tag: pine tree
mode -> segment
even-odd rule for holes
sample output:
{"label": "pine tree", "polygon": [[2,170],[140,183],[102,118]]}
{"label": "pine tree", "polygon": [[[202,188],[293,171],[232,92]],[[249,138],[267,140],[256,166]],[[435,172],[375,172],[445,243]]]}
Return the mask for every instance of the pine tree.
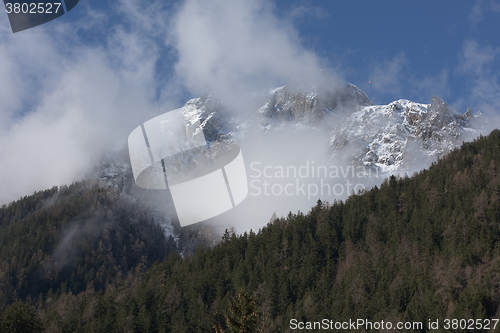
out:
{"label": "pine tree", "polygon": [[259,317],[257,304],[247,293],[241,290],[235,299],[234,297],[231,306],[230,304],[229,312],[225,314],[225,318],[228,329],[224,330],[219,323],[219,326],[213,325],[217,333],[246,333],[263,332],[263,329],[257,327]]}
{"label": "pine tree", "polygon": [[29,306],[20,301],[18,301],[7,307],[3,313],[0,319],[0,332],[19,333],[25,333],[44,332],[44,328],[42,322],[38,316],[33,312]]}

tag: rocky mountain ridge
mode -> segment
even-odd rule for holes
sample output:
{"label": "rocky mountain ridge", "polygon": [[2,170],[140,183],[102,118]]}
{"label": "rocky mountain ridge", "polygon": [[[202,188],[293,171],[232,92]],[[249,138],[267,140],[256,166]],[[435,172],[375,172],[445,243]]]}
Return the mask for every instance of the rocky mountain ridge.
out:
{"label": "rocky mountain ridge", "polygon": [[415,162],[405,158],[411,153],[418,152],[421,157],[434,158],[440,157],[459,145],[463,141],[476,137],[479,133],[470,124],[479,114],[474,116],[469,108],[464,114],[460,114],[440,98],[434,95],[430,104],[417,103],[402,99],[392,102],[387,105],[378,105],[362,107],[349,116],[332,132],[331,147],[334,152],[341,152],[347,148],[355,153],[352,156],[352,162],[371,167],[377,167],[385,171],[396,171],[400,168],[409,168],[405,163]]}
{"label": "rocky mountain ridge", "polygon": [[[332,156],[348,153],[352,164],[370,167],[390,172],[408,169],[406,164],[415,162],[407,157],[413,155],[434,159],[445,154],[465,141],[472,139],[481,134],[471,126],[475,118],[480,117],[480,113],[473,115],[470,109],[462,115],[437,96],[433,97],[430,104],[417,103],[404,99],[397,100],[385,105],[376,105],[358,88],[350,83],[345,86],[331,90],[314,87],[307,91],[297,91],[294,87],[284,86],[271,90],[264,105],[252,115],[236,115],[228,113],[223,102],[216,101],[209,96],[205,96],[189,100],[181,109],[187,121],[191,123],[198,121],[212,150],[216,153],[218,144],[246,141],[245,132],[251,126],[264,133],[271,133],[285,124],[296,128],[305,127],[321,127],[327,131],[325,138],[330,144]],[[106,179],[117,179],[130,172],[127,159],[122,151],[120,158],[106,157],[99,168],[99,177]]]}
{"label": "rocky mountain ridge", "polygon": [[268,100],[258,111],[264,118],[263,124],[267,129],[276,124],[283,121],[299,121],[305,124],[312,125],[316,125],[325,119],[329,114],[343,110],[349,110],[354,109],[359,106],[368,106],[373,104],[365,93],[352,84],[348,84],[336,90],[328,90],[319,92],[315,86],[309,92],[296,91],[287,86],[271,90]]}

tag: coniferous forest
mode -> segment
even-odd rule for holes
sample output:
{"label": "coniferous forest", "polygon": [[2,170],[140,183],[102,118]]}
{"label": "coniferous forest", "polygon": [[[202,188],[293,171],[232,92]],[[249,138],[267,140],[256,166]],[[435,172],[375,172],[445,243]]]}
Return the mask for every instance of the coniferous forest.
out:
{"label": "coniferous forest", "polygon": [[[151,216],[131,200],[117,200],[118,190],[93,182],[84,182],[36,193],[0,209],[0,330],[12,332],[292,332],[290,319],[300,322],[315,322],[327,319],[339,322],[360,319],[389,322],[424,322],[439,320],[441,332],[447,331],[443,326],[444,319],[484,320],[500,319],[500,130],[495,130],[489,135],[463,145],[418,174],[402,178],[393,176],[371,190],[351,196],[344,202],[319,202],[307,213],[290,214],[285,218],[274,218],[262,230],[236,235],[227,231],[216,246],[200,246],[182,257],[173,239],[164,237],[160,227],[152,222]],[[487,331],[458,327],[452,332]],[[402,330],[428,332],[428,327]],[[339,331],[364,332],[350,328]]]}

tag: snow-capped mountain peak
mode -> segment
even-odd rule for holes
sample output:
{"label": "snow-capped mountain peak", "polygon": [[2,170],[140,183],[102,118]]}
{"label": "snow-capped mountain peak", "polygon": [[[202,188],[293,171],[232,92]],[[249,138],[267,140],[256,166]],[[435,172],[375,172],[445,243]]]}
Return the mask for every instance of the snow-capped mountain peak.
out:
{"label": "snow-capped mountain peak", "polygon": [[352,155],[352,162],[371,167],[378,167],[385,171],[396,171],[406,162],[405,158],[410,150],[417,149],[425,156],[432,158],[438,157],[454,148],[461,142],[460,137],[465,127],[468,127],[471,116],[470,110],[464,114],[460,114],[440,98],[434,95],[430,104],[418,103],[403,99],[398,100],[385,105],[375,105],[362,107],[348,117],[332,132],[331,145],[334,152],[339,152],[348,147],[350,151],[356,152]]}
{"label": "snow-capped mountain peak", "polygon": [[[439,97],[434,96],[429,104],[418,103],[401,98],[386,105],[374,105],[363,91],[351,84],[331,88],[314,86],[309,90],[301,91],[291,84],[270,90],[266,102],[251,115],[240,115],[236,117],[227,112],[223,103],[206,96],[189,100],[181,109],[187,121],[192,124],[198,121],[213,154],[226,143],[245,140],[245,132],[248,127],[254,126],[265,133],[274,131],[284,124],[292,124],[297,129],[320,125],[330,130],[330,136],[325,135],[325,143],[329,142],[333,154],[350,155],[350,163],[379,169],[383,171],[394,172],[407,169],[407,165],[412,163],[416,151],[420,158],[434,159],[446,153],[467,139],[471,139],[480,134],[471,128],[471,122],[479,115],[473,115],[469,108],[464,114],[460,114]],[[120,163],[116,166],[110,166],[111,161],[107,159],[106,168],[100,172],[100,176],[108,179],[118,177],[117,173],[130,171]],[[111,170],[109,175],[102,175]]]}

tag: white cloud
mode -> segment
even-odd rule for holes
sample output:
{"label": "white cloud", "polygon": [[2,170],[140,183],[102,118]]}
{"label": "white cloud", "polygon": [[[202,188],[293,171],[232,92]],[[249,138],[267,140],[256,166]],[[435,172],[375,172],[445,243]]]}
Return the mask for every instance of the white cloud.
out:
{"label": "white cloud", "polygon": [[489,46],[482,47],[474,40],[469,40],[465,41],[460,57],[460,63],[458,69],[459,73],[463,73],[477,76],[481,76],[487,74],[489,68],[492,64],[493,60],[500,54],[500,48],[493,48]]}
{"label": "white cloud", "polygon": [[288,15],[287,14],[288,18],[292,21],[310,20],[312,19],[316,20],[320,20],[327,19],[329,16],[328,12],[319,7],[314,6],[313,3],[306,3],[308,4],[292,5],[292,6]]}
{"label": "white cloud", "polygon": [[474,40],[467,40],[464,44],[462,52],[459,56],[460,62],[456,73],[463,76],[467,80],[470,87],[470,101],[473,102],[475,107],[487,112],[498,113],[500,110],[500,84],[499,82],[500,72],[496,70],[494,64],[500,59],[500,48],[493,48],[490,46],[483,46],[479,44]]}
{"label": "white cloud", "polygon": [[[79,179],[93,166],[102,153],[121,138],[124,142],[129,132],[145,116],[140,113],[152,106],[152,96],[154,81],[154,65],[158,55],[155,49],[150,47],[139,36],[118,31],[109,35],[106,47],[92,46],[72,37],[57,27],[56,32],[45,32],[41,30],[36,33],[28,32],[1,36],[0,67],[2,90],[0,94],[2,101],[0,108],[0,171],[0,185],[3,190],[0,194],[0,203],[5,203],[31,193],[56,185],[66,184]],[[66,43],[75,45],[69,49]]]}
{"label": "white cloud", "polygon": [[208,91],[221,99],[228,101],[236,95],[262,90],[263,88],[276,86],[298,78],[302,79],[312,85],[323,63],[315,54],[301,47],[297,34],[290,25],[278,20],[272,13],[272,7],[265,1],[221,0],[208,2],[197,0],[187,0],[176,16],[172,26],[174,46],[178,53],[177,73],[188,89],[197,95]]}
{"label": "white cloud", "polygon": [[[449,77],[449,71],[446,67],[433,75],[417,76],[411,69],[411,63],[404,53],[399,53],[391,59],[376,64],[372,66],[373,68],[370,73],[371,85],[380,95],[389,97],[390,99],[383,102],[388,103],[395,99],[403,98],[418,101],[424,103],[430,103],[432,96],[437,95],[444,99],[450,94]],[[407,91],[407,95],[403,95],[403,91]]]}
{"label": "white cloud", "polygon": [[219,0],[208,3],[198,0],[189,0],[174,4],[157,1],[146,3],[136,0],[119,0],[118,11],[104,15],[87,2],[71,13],[75,20],[50,23],[50,29],[37,28],[16,34],[0,34],[0,100],[0,186],[3,190],[0,194],[0,204],[52,186],[70,183],[81,178],[109,147],[120,140],[124,143],[131,130],[143,121],[152,117],[151,110],[158,105],[179,107],[179,94],[187,91],[194,96],[208,92],[231,103],[231,97],[240,97],[250,92],[258,91],[299,78],[309,83],[315,80],[320,68],[325,69],[323,62],[313,53],[303,48],[290,22],[282,22],[274,16],[268,1]]}
{"label": "white cloud", "polygon": [[445,68],[435,75],[434,76],[430,75],[422,78],[417,78],[413,77],[409,78],[408,83],[412,90],[412,96],[417,99],[425,103],[430,103],[432,96],[436,95],[444,99],[451,93],[448,81],[449,79],[449,70]]}
{"label": "white cloud", "polygon": [[500,3],[499,3],[494,0],[477,0],[474,6],[471,10],[469,17],[472,26],[476,26],[478,23],[484,19],[484,13],[489,11],[492,12],[500,12]]}
{"label": "white cloud", "polygon": [[390,93],[395,95],[400,94],[404,77],[403,71],[408,64],[408,61],[403,52],[395,56],[391,59],[375,65],[370,74],[371,81],[374,89],[385,94]]}

